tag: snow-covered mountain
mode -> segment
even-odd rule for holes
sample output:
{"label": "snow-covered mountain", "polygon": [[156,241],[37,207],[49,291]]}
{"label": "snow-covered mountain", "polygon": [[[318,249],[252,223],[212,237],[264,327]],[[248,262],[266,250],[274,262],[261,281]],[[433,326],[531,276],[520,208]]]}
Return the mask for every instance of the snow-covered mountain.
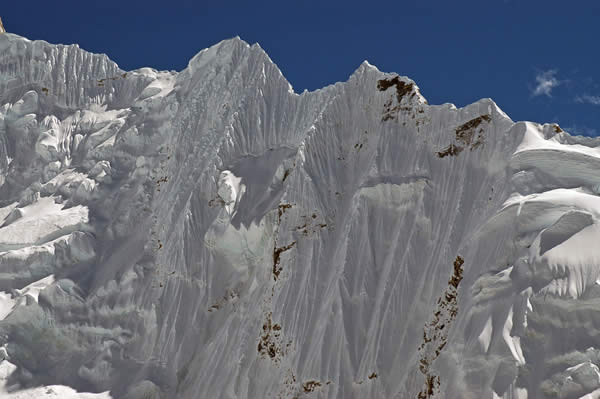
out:
{"label": "snow-covered mountain", "polygon": [[183,72],[162,72],[147,68],[125,72],[106,56],[4,33],[0,37],[0,341],[4,367],[14,371],[3,376],[8,397],[56,397],[58,389],[92,392],[75,398],[346,398],[600,398],[600,139],[571,136],[556,125],[512,121],[490,98],[459,109],[450,104],[429,105],[410,78],[382,72],[365,61],[346,82],[298,95],[262,49],[234,37],[198,53]]}

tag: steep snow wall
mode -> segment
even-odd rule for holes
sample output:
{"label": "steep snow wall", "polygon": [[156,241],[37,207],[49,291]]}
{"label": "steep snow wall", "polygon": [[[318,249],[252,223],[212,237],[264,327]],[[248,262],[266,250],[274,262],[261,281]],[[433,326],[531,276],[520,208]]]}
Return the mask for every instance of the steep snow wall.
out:
{"label": "steep snow wall", "polygon": [[450,104],[429,105],[413,81],[363,63],[346,82],[298,95],[258,44],[251,46],[236,37],[202,51],[180,73],[143,69],[125,72],[103,55],[90,54],[74,46],[53,45],[3,33],[0,42],[0,288],[5,291],[0,334],[11,362],[18,366],[12,377],[17,385],[60,384],[95,392],[110,390],[114,398],[572,398],[600,393],[598,326],[599,236],[600,140],[571,136],[556,125],[514,122],[488,98],[459,109]]}

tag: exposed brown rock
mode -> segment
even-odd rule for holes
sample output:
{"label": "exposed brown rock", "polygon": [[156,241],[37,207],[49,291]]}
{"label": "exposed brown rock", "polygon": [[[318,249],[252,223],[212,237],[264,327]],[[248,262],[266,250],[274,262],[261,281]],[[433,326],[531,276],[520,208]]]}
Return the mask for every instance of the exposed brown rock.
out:
{"label": "exposed brown rock", "polygon": [[458,255],[453,264],[454,269],[454,273],[449,281],[449,285],[450,285],[457,289],[459,285],[463,278],[463,269],[462,267],[464,263],[464,259]]}
{"label": "exposed brown rock", "polygon": [[303,383],[303,389],[305,393],[313,392],[315,389],[321,387],[322,384],[321,383],[317,381],[312,380]]}
{"label": "exposed brown rock", "polygon": [[[382,121],[387,121],[395,118],[395,115],[399,110],[406,109],[406,107],[401,107],[400,102],[405,95],[412,92],[411,98],[415,95],[413,83],[407,83],[400,80],[398,76],[393,77],[395,78],[387,79],[382,79],[377,82],[377,87],[379,91],[384,91],[393,86],[396,86],[396,95],[397,105],[393,107],[393,99],[391,99],[385,103],[383,112]],[[357,145],[356,149],[359,150],[362,146]]]}
{"label": "exposed brown rock", "polygon": [[284,172],[283,179],[282,177],[282,182],[286,182],[285,181],[289,176],[291,173],[292,169],[286,169]]}
{"label": "exposed brown rock", "polygon": [[461,256],[457,256],[453,263],[453,273],[448,282],[448,287],[442,296],[437,301],[438,306],[436,311],[434,312],[432,321],[427,323],[423,331],[423,340],[418,349],[421,353],[421,357],[419,361],[419,369],[425,379],[425,383],[423,389],[417,394],[417,399],[427,399],[439,392],[440,386],[440,378],[432,373],[430,369],[433,363],[440,355],[447,344],[448,340],[449,327],[456,317],[458,310],[458,287],[463,278],[463,270],[464,260]]}
{"label": "exposed brown rock", "polygon": [[455,156],[459,154],[464,148],[463,147],[454,145],[455,144],[450,144],[450,145],[441,151],[437,152],[437,156],[440,158],[443,158],[447,156]]}
{"label": "exposed brown rock", "polygon": [[277,280],[282,269],[279,265],[280,263],[280,259],[281,253],[282,253],[289,250],[295,245],[296,245],[296,241],[293,241],[293,242],[285,246],[281,247],[274,247],[273,258],[273,274],[274,280]]}
{"label": "exposed brown rock", "polygon": [[553,126],[553,130],[557,133],[559,133],[563,132],[563,131],[558,124],[554,124]]}
{"label": "exposed brown rock", "polygon": [[444,149],[438,152],[437,155],[439,158],[443,158],[447,156],[456,156],[466,148],[473,150],[483,145],[484,143],[483,128],[479,127],[482,122],[491,122],[491,116],[486,114],[485,115],[481,115],[461,125],[455,129],[455,139],[458,145],[452,143]]}
{"label": "exposed brown rock", "polygon": [[280,357],[284,355],[281,343],[281,325],[272,322],[272,313],[268,313],[265,321],[262,327],[262,331],[257,348],[258,352],[264,357],[268,357],[277,362],[278,362]]}
{"label": "exposed brown rock", "polygon": [[210,200],[209,199],[208,206],[210,207],[223,206],[225,205],[225,201],[219,196],[217,194],[217,197]]}
{"label": "exposed brown rock", "polygon": [[455,129],[456,135],[456,139],[466,145],[470,145],[472,142],[473,135],[476,129],[483,121],[490,122],[492,118],[488,115],[481,115],[461,125]]}
{"label": "exposed brown rock", "polygon": [[397,75],[393,78],[389,79],[382,79],[377,82],[377,87],[379,91],[384,91],[393,86],[396,86],[396,96],[398,104],[406,94],[412,92],[414,87],[414,84],[401,81]]}
{"label": "exposed brown rock", "polygon": [[281,218],[287,209],[290,209],[292,206],[292,204],[289,204],[285,203],[283,204],[279,204],[278,209],[278,223],[282,222],[281,221]]}

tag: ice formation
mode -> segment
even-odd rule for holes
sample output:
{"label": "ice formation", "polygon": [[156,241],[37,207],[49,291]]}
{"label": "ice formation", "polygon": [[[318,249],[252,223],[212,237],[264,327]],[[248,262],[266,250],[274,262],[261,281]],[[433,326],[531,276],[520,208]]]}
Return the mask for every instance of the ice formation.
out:
{"label": "ice formation", "polygon": [[199,52],[179,74],[146,68],[125,72],[104,55],[91,54],[75,46],[53,45],[8,33],[0,35],[0,358],[0,375],[7,397],[250,399],[259,398],[496,398],[600,398],[600,247],[600,139],[571,136],[556,124],[515,123],[488,98],[459,109],[450,104],[429,105],[410,78],[382,72],[365,61],[345,82],[297,95],[261,47],[233,38]]}

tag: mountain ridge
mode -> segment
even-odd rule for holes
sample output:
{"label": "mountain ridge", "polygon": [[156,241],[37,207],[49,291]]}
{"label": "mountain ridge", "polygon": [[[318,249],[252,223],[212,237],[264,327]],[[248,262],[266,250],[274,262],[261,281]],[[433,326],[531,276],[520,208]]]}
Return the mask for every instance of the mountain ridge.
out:
{"label": "mountain ridge", "polygon": [[[581,331],[582,315],[592,315],[597,288],[596,251],[588,243],[597,237],[600,140],[567,135],[558,125],[512,121],[490,98],[462,107],[427,104],[414,80],[362,63],[347,81],[298,95],[262,48],[234,37],[199,52],[180,73],[145,68],[124,72],[106,56],[88,53],[76,46],[53,45],[8,34],[0,36],[0,198],[5,206],[0,209],[0,279],[10,311],[0,323],[3,344],[17,369],[12,378],[22,387],[47,383],[68,385],[82,391],[109,391],[115,398],[168,397],[194,398],[317,397],[327,398],[480,397],[530,398],[595,393],[600,386],[593,378],[597,360],[593,331]],[[578,334],[578,341],[560,339],[567,334]],[[581,304],[578,316],[565,311]],[[555,326],[562,317],[567,332]]]}

